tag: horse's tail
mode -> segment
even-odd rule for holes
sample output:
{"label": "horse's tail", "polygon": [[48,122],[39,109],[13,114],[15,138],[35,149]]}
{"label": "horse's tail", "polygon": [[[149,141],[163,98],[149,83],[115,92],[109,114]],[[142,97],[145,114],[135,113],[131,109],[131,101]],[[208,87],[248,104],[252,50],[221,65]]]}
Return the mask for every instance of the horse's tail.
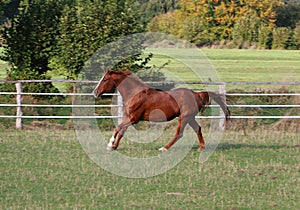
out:
{"label": "horse's tail", "polygon": [[198,92],[199,97],[201,98],[204,104],[204,107],[208,107],[206,106],[210,105],[210,101],[211,99],[215,101],[216,103],[220,105],[221,108],[224,113],[226,121],[228,121],[230,117],[230,110],[229,110],[226,102],[226,98],[224,94],[219,94],[214,92],[210,92],[210,91],[208,92]]}

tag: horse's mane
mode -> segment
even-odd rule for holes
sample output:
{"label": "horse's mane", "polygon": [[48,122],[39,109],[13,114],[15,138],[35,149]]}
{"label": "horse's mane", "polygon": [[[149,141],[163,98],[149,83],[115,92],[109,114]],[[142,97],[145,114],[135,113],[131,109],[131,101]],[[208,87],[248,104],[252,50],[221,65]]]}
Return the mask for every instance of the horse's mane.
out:
{"label": "horse's mane", "polygon": [[106,71],[110,74],[112,73],[120,75],[124,75],[127,76],[132,75],[132,72],[128,70],[123,71],[121,70],[116,70],[118,71],[114,70],[110,70]]}
{"label": "horse's mane", "polygon": [[131,75],[133,75],[131,71],[130,70],[127,70],[123,71],[119,71],[121,72],[128,76]]}
{"label": "horse's mane", "polygon": [[128,77],[140,83],[145,86],[147,86],[140,78],[135,75],[129,70],[122,71],[120,70],[118,71],[110,71],[116,74],[122,75],[126,77]]}

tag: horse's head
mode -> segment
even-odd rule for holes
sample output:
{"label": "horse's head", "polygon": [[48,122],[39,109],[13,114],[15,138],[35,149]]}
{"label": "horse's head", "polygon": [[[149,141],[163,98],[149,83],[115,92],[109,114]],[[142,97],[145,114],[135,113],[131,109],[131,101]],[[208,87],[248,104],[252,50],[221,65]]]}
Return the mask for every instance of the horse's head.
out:
{"label": "horse's head", "polygon": [[116,88],[116,84],[113,77],[112,76],[112,71],[107,71],[104,75],[100,80],[98,84],[94,90],[93,89],[93,94],[95,98],[97,98],[103,94],[111,91]]}

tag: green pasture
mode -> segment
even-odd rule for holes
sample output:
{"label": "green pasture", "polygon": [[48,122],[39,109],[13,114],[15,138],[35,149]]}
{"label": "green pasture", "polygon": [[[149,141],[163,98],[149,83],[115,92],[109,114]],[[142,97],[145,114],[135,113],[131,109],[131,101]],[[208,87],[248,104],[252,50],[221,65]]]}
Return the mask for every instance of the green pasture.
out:
{"label": "green pasture", "polygon": [[[268,50],[248,50],[226,49],[204,49],[200,51],[204,54],[200,59],[207,59],[212,69],[215,69],[220,81],[227,82],[296,82],[300,81],[300,51]],[[152,61],[154,65],[159,66],[167,62],[170,62],[167,66],[163,68],[169,80],[175,80],[192,81],[199,80],[199,77],[186,65],[173,57],[166,55],[159,49],[149,49],[146,51],[154,53],[154,57]],[[243,89],[247,91],[252,91],[256,88],[271,89],[278,89],[280,86],[264,85],[230,85],[226,87],[228,90],[235,89]],[[194,57],[199,62],[199,55],[195,56],[194,50],[186,49],[166,49],[177,51],[176,56],[190,58],[189,62],[194,62]],[[286,86],[287,88],[295,91],[299,91],[298,86]],[[191,88],[198,88],[194,84]],[[204,79],[203,81],[208,81]]]}
{"label": "green pasture", "polygon": [[[300,205],[300,189],[299,180],[300,170],[299,141],[300,135],[296,131],[282,132],[275,128],[274,129],[263,127],[257,130],[247,130],[243,132],[226,131],[217,149],[206,163],[199,163],[199,155],[196,144],[184,160],[171,170],[163,174],[145,179],[135,179],[119,177],[104,170],[91,161],[84,152],[76,138],[74,130],[25,130],[21,131],[11,130],[1,130],[0,141],[0,209],[297,209]],[[119,153],[128,153],[132,156],[138,156],[145,153],[158,154],[157,148],[170,139],[159,139],[150,144],[143,144],[131,143],[126,139],[120,143]],[[206,137],[209,129],[204,129],[204,134]],[[166,130],[172,135],[175,130]]]}
{"label": "green pasture", "polygon": [[5,79],[6,77],[6,70],[8,67],[8,66],[5,61],[0,60],[0,77],[1,79]]}
{"label": "green pasture", "polygon": [[[0,79],[4,79],[8,76],[6,76],[6,71],[8,67],[7,63],[1,60],[0,61]],[[1,46],[0,48],[0,54],[4,53],[3,52],[3,48]]]}
{"label": "green pasture", "polygon": [[300,51],[286,51],[276,50],[272,51],[266,50],[203,50],[204,52],[211,61],[219,73],[220,77],[223,81],[243,81],[274,82],[279,82],[300,81]]}

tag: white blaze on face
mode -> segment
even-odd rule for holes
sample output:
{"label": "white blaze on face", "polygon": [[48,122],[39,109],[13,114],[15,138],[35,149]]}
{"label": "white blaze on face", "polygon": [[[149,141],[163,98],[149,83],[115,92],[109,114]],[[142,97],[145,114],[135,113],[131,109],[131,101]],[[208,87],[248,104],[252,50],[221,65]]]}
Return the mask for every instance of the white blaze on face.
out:
{"label": "white blaze on face", "polygon": [[98,96],[97,92],[99,92],[97,90],[101,83],[104,78],[104,75],[100,80],[96,87],[93,91],[94,97],[97,98]]}

